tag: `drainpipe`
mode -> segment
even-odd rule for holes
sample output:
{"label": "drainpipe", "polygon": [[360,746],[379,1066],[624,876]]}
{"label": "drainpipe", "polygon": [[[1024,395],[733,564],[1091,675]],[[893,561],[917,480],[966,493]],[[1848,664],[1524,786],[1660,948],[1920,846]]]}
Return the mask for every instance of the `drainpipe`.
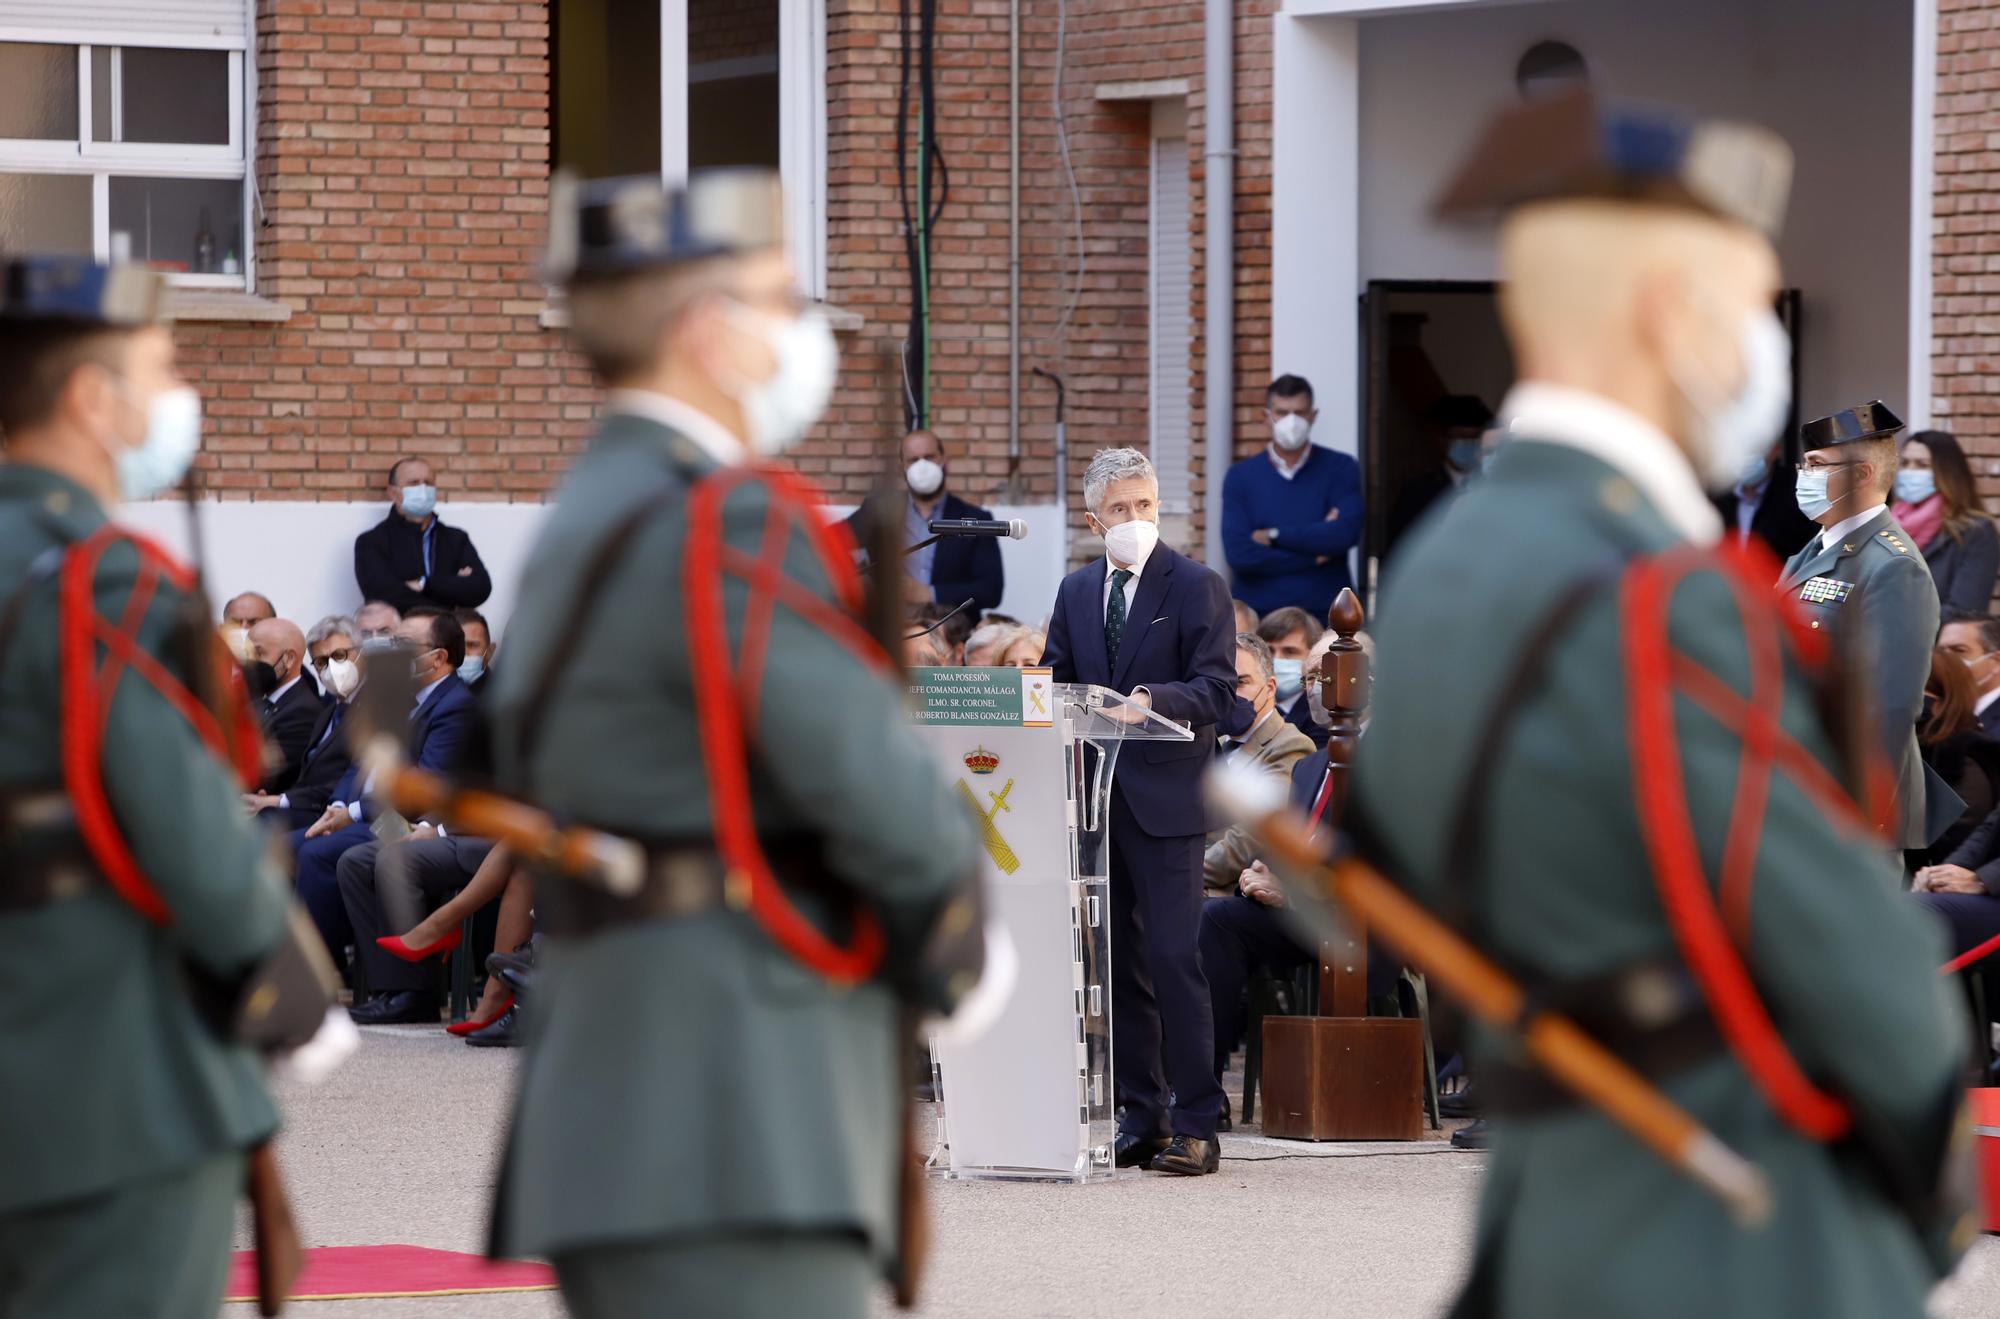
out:
{"label": "drainpipe", "polygon": [[1233,0],[1204,0],[1205,278],[1204,448],[1205,562],[1218,572],[1226,571],[1221,528],[1221,492],[1223,477],[1233,457],[1233,160]]}
{"label": "drainpipe", "polygon": [[[1020,267],[1020,0],[1009,0],[1009,123],[1008,250],[1008,459],[1007,502],[1017,505],[1026,501],[1025,482],[1021,474],[1020,395],[1021,335]],[[1060,487],[1066,477],[1059,471],[1056,484]]]}

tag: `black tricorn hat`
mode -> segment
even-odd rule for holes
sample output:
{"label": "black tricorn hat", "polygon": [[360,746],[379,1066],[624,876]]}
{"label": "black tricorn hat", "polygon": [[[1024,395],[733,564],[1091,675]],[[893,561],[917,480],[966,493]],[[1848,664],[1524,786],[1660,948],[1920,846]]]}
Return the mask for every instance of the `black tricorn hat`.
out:
{"label": "black tricorn hat", "polygon": [[1586,89],[1510,107],[1495,114],[1433,205],[1441,218],[1496,211],[1538,201],[1599,198],[1690,209],[1741,223],[1773,237],[1781,227],[1792,178],[1793,155],[1785,140],[1768,130],[1748,124],[1698,119],[1673,109],[1603,101]]}
{"label": "black tricorn hat", "polygon": [[159,274],[134,264],[104,265],[86,257],[61,254],[0,254],[0,322],[137,328],[155,322],[162,307],[164,283]]}
{"label": "black tricorn hat", "polygon": [[1869,439],[1889,437],[1902,430],[1906,424],[1878,399],[1804,423],[1799,429],[1795,438],[1794,461],[1808,452]]}

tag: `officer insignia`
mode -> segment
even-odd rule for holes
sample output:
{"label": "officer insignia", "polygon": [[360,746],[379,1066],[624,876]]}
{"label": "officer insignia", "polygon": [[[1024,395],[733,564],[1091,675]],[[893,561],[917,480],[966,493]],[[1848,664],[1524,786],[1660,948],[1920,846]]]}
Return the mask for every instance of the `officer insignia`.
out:
{"label": "officer insignia", "polygon": [[1855,588],[1855,584],[1821,576],[1811,579],[1802,586],[1799,595],[1800,602],[1810,604],[1842,604],[1848,599]]}
{"label": "officer insignia", "polygon": [[1003,874],[1012,875],[1019,869],[1020,863],[1018,857],[994,824],[994,819],[1000,811],[1012,811],[1006,800],[1014,783],[1011,777],[998,793],[986,793],[993,803],[991,811],[982,808],[967,781],[959,778],[956,784],[959,794],[981,821],[982,845]]}
{"label": "officer insignia", "polygon": [[995,772],[1000,763],[999,756],[981,746],[963,756],[963,762],[974,775],[989,775]]}
{"label": "officer insignia", "polygon": [[1881,538],[1885,541],[1899,554],[1905,554],[1909,552],[1904,542],[1900,540],[1894,532],[1890,531],[1881,532]]}

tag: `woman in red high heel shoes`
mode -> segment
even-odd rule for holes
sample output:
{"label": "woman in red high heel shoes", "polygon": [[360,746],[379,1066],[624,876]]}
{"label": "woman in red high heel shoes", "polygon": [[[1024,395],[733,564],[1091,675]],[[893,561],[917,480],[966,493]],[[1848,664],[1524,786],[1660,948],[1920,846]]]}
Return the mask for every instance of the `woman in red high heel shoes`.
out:
{"label": "woman in red high heel shoes", "polygon": [[[415,962],[449,954],[459,946],[463,922],[499,896],[494,946],[505,951],[526,942],[532,933],[532,888],[525,871],[516,868],[505,845],[495,845],[461,891],[401,936],[378,938],[377,945],[403,960]],[[513,994],[498,976],[487,975],[479,1004],[465,1020],[445,1026],[449,1034],[465,1036],[495,1024],[513,1005]]]}

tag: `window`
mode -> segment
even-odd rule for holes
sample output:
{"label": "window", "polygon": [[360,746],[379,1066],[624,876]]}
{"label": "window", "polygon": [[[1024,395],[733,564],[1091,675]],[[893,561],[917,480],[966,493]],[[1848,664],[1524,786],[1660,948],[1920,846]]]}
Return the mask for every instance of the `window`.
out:
{"label": "window", "polygon": [[720,165],[762,165],[780,170],[785,183],[789,242],[802,287],[815,297],[824,295],[823,187],[824,165],[824,0],[555,0],[554,164],[594,177],[656,171],[677,179],[692,169]]}
{"label": "window", "polygon": [[[62,8],[45,8],[51,27],[28,32],[0,22],[0,249],[60,251],[145,263],[182,283],[215,288],[247,288],[251,269],[245,50],[247,11],[221,7],[236,23],[189,22],[154,35],[147,20],[155,0],[117,5],[84,0],[76,31],[61,30]],[[161,16],[217,7],[206,0],[177,0]],[[0,1],[0,20],[16,7]],[[143,42],[125,34],[146,30]]]}

